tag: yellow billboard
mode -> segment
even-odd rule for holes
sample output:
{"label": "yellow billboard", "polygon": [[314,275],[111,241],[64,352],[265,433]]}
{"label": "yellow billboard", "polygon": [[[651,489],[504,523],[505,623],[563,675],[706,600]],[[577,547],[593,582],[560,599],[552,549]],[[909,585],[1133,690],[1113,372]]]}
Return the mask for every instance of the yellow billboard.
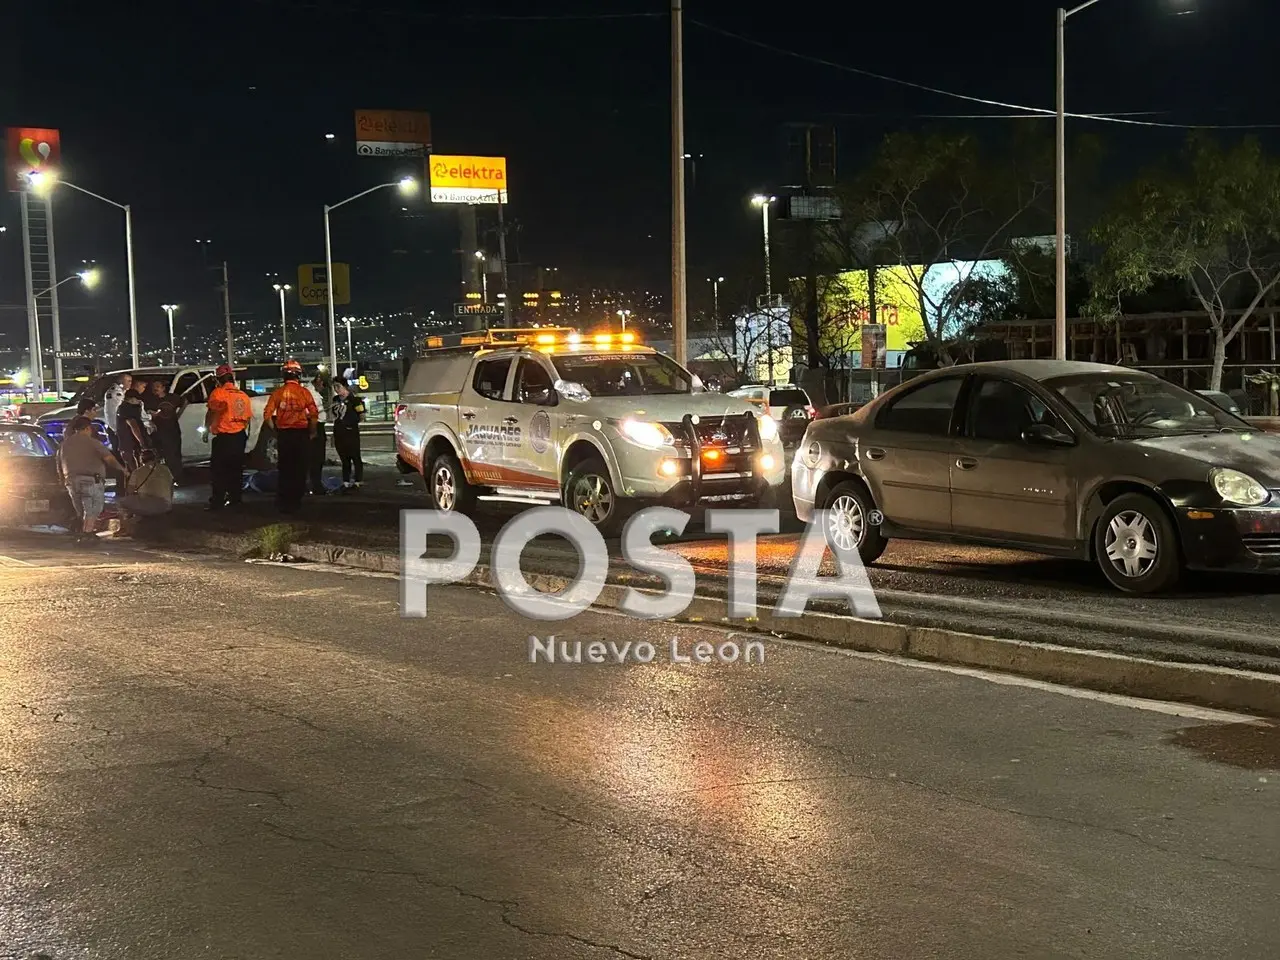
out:
{"label": "yellow billboard", "polygon": [[506,157],[489,157],[433,155],[429,164],[429,179],[432,202],[480,204],[485,203],[508,203]]}
{"label": "yellow billboard", "polygon": [[[318,306],[328,304],[328,286],[326,278],[326,269],[324,264],[303,264],[298,267],[298,293],[300,305]],[[333,263],[334,286],[333,291],[335,305],[348,305],[350,301],[350,280],[349,265],[345,263]]]}
{"label": "yellow billboard", "polygon": [[885,348],[890,351],[906,351],[912,343],[926,339],[918,289],[911,277],[914,270],[919,275],[919,267],[885,266],[876,269],[876,298],[877,316],[873,318],[869,315],[868,274],[866,270],[847,271],[825,279],[825,288],[820,291],[819,309],[820,313],[821,348],[826,355],[838,355],[861,350],[862,325],[877,324],[885,326]]}

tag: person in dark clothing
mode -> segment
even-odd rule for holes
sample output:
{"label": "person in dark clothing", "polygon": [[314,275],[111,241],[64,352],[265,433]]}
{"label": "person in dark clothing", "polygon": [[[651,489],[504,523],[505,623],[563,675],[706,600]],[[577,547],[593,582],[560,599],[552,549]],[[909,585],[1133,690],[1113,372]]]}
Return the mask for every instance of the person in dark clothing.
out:
{"label": "person in dark clothing", "polygon": [[163,380],[154,380],[151,385],[151,395],[154,430],[153,439],[159,458],[163,460],[176,483],[181,483],[182,471],[182,442],[180,422],[181,413],[186,404],[176,399],[168,393],[167,386]]}
{"label": "person in dark clothing", "polygon": [[330,408],[334,445],[342,465],[342,492],[349,492],[360,487],[363,477],[363,463],[361,457],[359,423],[364,420],[366,409],[362,398],[351,390],[346,378],[337,378],[334,382],[335,393]]}
{"label": "person in dark clothing", "polygon": [[146,388],[146,381],[134,380],[132,387],[125,395],[117,411],[118,434],[120,458],[126,468],[132,470],[140,464],[141,452],[151,447],[151,442],[147,427],[147,417],[143,403],[143,395]]}

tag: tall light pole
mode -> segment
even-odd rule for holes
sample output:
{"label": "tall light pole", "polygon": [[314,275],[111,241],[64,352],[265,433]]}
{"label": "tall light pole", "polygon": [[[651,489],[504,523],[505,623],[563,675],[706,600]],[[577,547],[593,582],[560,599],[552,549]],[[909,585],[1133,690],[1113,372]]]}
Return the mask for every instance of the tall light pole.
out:
{"label": "tall light pole", "polygon": [[683,24],[682,0],[672,0],[671,9],[672,53],[672,148],[671,158],[672,180],[672,319],[674,359],[683,366],[687,361],[687,283],[686,270],[684,108],[683,99]]}
{"label": "tall light pole", "polygon": [[349,316],[342,318],[346,328],[348,351],[348,368],[354,368],[354,363],[352,339],[352,324],[356,318]]}
{"label": "tall light pole", "polygon": [[273,289],[277,291],[279,298],[281,330],[281,358],[282,362],[287,359],[287,333],[286,306],[285,302],[286,292],[292,289],[290,284],[273,284]]}
{"label": "tall light pole", "polygon": [[774,346],[773,342],[774,306],[771,275],[771,258],[769,224],[769,205],[777,200],[776,196],[762,195],[752,197],[752,203],[761,208],[762,220],[765,286],[766,346],[769,385],[773,385],[774,377]]}
{"label": "tall light pole", "polygon": [[395,187],[407,195],[415,193],[418,188],[418,181],[410,176],[399,180],[374,186],[335,204],[323,206],[328,321],[329,325],[330,353],[331,370],[337,369],[336,323],[330,219],[330,212],[378,190]]}
{"label": "tall light pole", "polygon": [[487,259],[486,255],[483,251],[477,250],[474,255],[476,259],[480,262],[480,268],[482,283],[482,304],[488,304],[487,283]]}
{"label": "tall light pole", "polygon": [[[79,279],[86,288],[92,289],[100,280],[101,272],[97,267],[91,267],[71,275],[40,291],[32,293],[32,303],[47,294],[56,298],[56,290],[64,284]],[[37,327],[36,334],[30,345],[31,384],[38,390],[37,396],[42,395],[44,391],[43,358]],[[55,390],[60,396],[63,391],[60,335],[56,328],[54,332],[55,370]]]}
{"label": "tall light pole", "polygon": [[628,309],[621,309],[616,312],[621,321],[621,331],[626,332],[626,325],[628,317],[631,315],[632,311]]}
{"label": "tall light pole", "polygon": [[720,283],[724,282],[725,278],[722,276],[715,278],[707,278],[708,282],[712,283],[713,287],[713,321],[714,329],[718,332],[720,316],[720,311],[719,296],[718,292]]}
{"label": "tall light pole", "polygon": [[32,187],[39,191],[51,190],[55,184],[59,183],[88,196],[108,204],[124,212],[125,218],[126,246],[132,357],[132,364],[136,369],[140,364],[139,353],[134,262],[133,231],[130,205],[119,203],[64,179],[56,179],[49,173],[42,171],[34,171],[27,176]]}
{"label": "tall light pole", "polygon": [[177,366],[176,340],[174,322],[174,313],[178,309],[178,305],[174,304],[164,304],[160,307],[167,313],[169,331],[171,344],[171,356],[173,365]]}

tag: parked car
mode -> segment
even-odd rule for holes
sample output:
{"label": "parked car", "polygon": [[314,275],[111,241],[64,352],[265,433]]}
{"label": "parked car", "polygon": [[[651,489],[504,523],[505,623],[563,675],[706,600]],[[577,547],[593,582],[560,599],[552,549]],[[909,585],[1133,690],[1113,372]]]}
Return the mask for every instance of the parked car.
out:
{"label": "parked car", "polygon": [[56,446],[36,425],[0,421],[0,526],[67,525],[75,515],[73,506],[64,486],[59,481],[56,464]]}
{"label": "parked car", "polygon": [[809,520],[817,509],[828,510],[828,535],[834,547],[858,550],[865,563],[878,559],[890,538],[935,539],[997,545],[1096,562],[1113,586],[1133,593],[1153,593],[1173,586],[1183,569],[1272,570],[1280,568],[1280,438],[1261,433],[1204,397],[1137,370],[1088,363],[1034,360],[962,365],[929,372],[880,396],[851,417],[816,421],[808,431],[792,467],[793,496],[799,518]]}
{"label": "parked car", "polygon": [[793,447],[801,440],[808,425],[815,415],[815,409],[807,392],[798,386],[788,384],[771,386],[759,385],[746,385],[729,392],[728,396],[746,400],[778,423],[784,446]]}

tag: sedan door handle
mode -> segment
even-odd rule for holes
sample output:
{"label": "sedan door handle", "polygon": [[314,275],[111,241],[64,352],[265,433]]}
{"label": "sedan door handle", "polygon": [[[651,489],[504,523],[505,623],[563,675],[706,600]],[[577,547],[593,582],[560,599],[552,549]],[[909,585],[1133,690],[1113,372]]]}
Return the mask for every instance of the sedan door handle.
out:
{"label": "sedan door handle", "polygon": [[503,423],[509,425],[513,425],[519,422],[518,418],[514,416],[508,416],[503,419]]}
{"label": "sedan door handle", "polygon": [[868,460],[869,459],[877,461],[885,459],[886,451],[882,448],[868,448],[867,453]]}
{"label": "sedan door handle", "polygon": [[956,466],[963,470],[974,470],[978,465],[978,461],[975,459],[967,457],[961,457],[956,459]]}
{"label": "sedan door handle", "polygon": [[461,414],[463,418],[469,420],[474,420],[476,416],[475,412],[471,411],[465,411]]}

